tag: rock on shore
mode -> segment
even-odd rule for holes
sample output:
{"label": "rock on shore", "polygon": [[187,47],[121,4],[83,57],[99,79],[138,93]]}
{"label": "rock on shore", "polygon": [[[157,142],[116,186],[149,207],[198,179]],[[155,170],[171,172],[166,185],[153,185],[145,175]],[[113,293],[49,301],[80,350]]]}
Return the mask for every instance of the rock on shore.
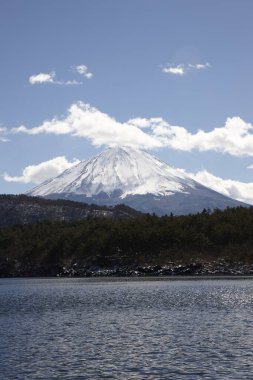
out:
{"label": "rock on shore", "polygon": [[68,277],[144,277],[183,276],[224,275],[253,275],[253,264],[246,264],[242,262],[232,262],[232,263],[225,259],[210,262],[197,261],[189,264],[180,264],[171,262],[164,266],[157,265],[153,266],[148,265],[146,266],[128,267],[126,266],[110,268],[104,268],[97,266],[84,266],[80,263],[76,262],[69,266],[61,266],[57,265],[53,266],[44,266],[32,267],[28,265],[24,266],[20,265],[17,261],[13,262],[7,261],[1,264],[0,277]]}

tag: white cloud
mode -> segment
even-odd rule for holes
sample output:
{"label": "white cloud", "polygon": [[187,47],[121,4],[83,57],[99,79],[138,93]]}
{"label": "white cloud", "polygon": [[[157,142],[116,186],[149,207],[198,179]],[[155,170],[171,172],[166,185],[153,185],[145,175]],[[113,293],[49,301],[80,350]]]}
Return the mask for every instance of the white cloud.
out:
{"label": "white cloud", "polygon": [[41,73],[34,75],[30,76],[29,79],[30,84],[34,85],[34,84],[51,83],[55,83],[54,79],[55,77],[55,72],[50,72],[52,73]]}
{"label": "white cloud", "polygon": [[138,128],[150,128],[150,119],[140,118],[135,118],[128,120],[127,124],[134,126]]}
{"label": "white cloud", "polygon": [[67,169],[75,165],[81,161],[74,159],[72,162],[67,160],[64,156],[60,156],[50,160],[40,163],[36,165],[30,165],[26,167],[22,170],[22,174],[19,176],[11,176],[6,173],[3,176],[5,181],[10,182],[27,183],[31,183],[38,184],[50,178],[58,175]]}
{"label": "white cloud", "polygon": [[184,75],[186,71],[184,67],[184,65],[171,66],[167,65],[169,66],[163,67],[162,71],[165,73],[176,75],[184,76],[182,75]]}
{"label": "white cloud", "polygon": [[70,106],[68,114],[64,119],[54,118],[52,120],[43,122],[40,126],[36,127],[30,129],[24,126],[13,129],[13,133],[25,133],[35,135],[42,133],[59,135],[68,134],[89,139],[93,145],[97,146],[106,145],[112,146],[117,145],[128,145],[145,148],[152,148],[162,146],[158,139],[144,132],[139,128],[131,124],[118,122],[113,118],[108,115],[89,105],[82,102],[79,102]]}
{"label": "white cloud", "polygon": [[169,64],[162,68],[162,71],[167,74],[177,75],[182,76],[191,71],[192,70],[202,70],[211,67],[210,63],[206,62],[207,63],[187,64],[180,64],[176,66],[174,65]]}
{"label": "white cloud", "polygon": [[50,72],[52,73],[42,73],[35,75],[30,76],[29,79],[30,84],[34,85],[37,84],[43,84],[43,83],[59,85],[65,85],[69,86],[74,85],[79,85],[83,83],[75,80],[66,80],[68,81],[60,80],[60,81],[55,79],[56,75],[55,72]]}
{"label": "white cloud", "polygon": [[141,128],[145,125],[147,129],[149,126],[149,134],[159,142],[161,147],[169,147],[176,150],[187,151],[197,150],[200,151],[214,151],[222,153],[226,153],[235,156],[253,156],[253,126],[249,123],[247,123],[239,117],[227,118],[224,126],[219,128],[215,128],[209,132],[203,130],[199,130],[195,133],[192,133],[183,127],[170,125],[170,124],[161,118],[139,119],[141,118],[131,119],[130,122]]}
{"label": "white cloud", "polygon": [[67,116],[63,118],[54,118],[44,122],[37,127],[29,128],[25,126],[21,126],[12,130],[13,133],[23,133],[34,135],[43,133],[60,135],[67,134],[89,139],[93,145],[97,146],[106,145],[128,145],[148,149],[163,147],[168,147],[176,150],[187,151],[214,151],[229,154],[235,156],[253,156],[253,126],[249,123],[247,123],[239,117],[233,117],[226,120],[225,125],[207,132],[203,130],[199,130],[195,133],[190,132],[183,127],[170,124],[160,117],[150,118],[135,118],[123,123],[117,121],[112,117],[87,104],[79,102],[70,106]]}
{"label": "white cloud", "polygon": [[229,179],[224,179],[216,176],[212,174],[205,170],[200,171],[195,174],[188,173],[191,177],[197,181],[205,186],[225,195],[237,200],[245,202],[253,205],[253,183],[247,183]]}
{"label": "white cloud", "polygon": [[83,64],[80,65],[74,66],[73,65],[72,69],[75,73],[76,72],[81,75],[85,78],[87,79],[91,79],[93,76],[94,75],[90,72],[89,71],[87,66]]}

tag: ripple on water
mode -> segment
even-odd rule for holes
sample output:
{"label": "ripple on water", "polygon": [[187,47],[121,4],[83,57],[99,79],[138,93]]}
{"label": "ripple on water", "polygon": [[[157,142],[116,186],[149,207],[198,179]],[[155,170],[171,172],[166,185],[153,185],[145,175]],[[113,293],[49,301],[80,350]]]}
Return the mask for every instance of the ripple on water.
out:
{"label": "ripple on water", "polygon": [[1,334],[0,357],[0,378],[8,379],[161,379],[252,379],[253,367],[253,318],[252,314],[253,298],[253,280],[149,281],[103,281],[80,279],[13,279],[0,281],[0,312]]}

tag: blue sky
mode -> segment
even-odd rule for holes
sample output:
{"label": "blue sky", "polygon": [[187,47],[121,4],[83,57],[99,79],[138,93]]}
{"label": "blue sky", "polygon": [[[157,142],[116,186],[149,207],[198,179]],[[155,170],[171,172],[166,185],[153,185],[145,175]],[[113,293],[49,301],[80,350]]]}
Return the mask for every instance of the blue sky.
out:
{"label": "blue sky", "polygon": [[0,81],[0,153],[0,193],[21,193],[31,188],[42,179],[55,174],[77,161],[89,158],[109,145],[133,143],[137,147],[146,149],[171,165],[184,169],[200,181],[228,195],[253,203],[253,160],[253,106],[253,55],[252,44],[253,26],[252,22],[253,4],[252,0],[129,0],[73,0],[2,0],[0,4],[0,36],[1,42]]}

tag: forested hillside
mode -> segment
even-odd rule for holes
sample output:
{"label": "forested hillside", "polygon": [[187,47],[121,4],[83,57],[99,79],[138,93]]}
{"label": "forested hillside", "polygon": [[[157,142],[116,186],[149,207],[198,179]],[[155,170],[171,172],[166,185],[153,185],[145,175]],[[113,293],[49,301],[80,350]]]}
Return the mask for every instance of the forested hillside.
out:
{"label": "forested hillside", "polygon": [[82,220],[88,218],[98,217],[109,218],[130,218],[140,214],[140,213],[124,205],[119,205],[112,207],[100,206],[92,204],[88,204],[66,200],[52,200],[36,197],[32,197],[24,195],[0,195],[0,226],[4,226],[20,224],[29,224],[41,222],[49,220],[52,221],[65,221],[69,222],[73,221]]}
{"label": "forested hillside", "polygon": [[168,216],[160,217],[148,215],[139,216],[133,219],[122,219],[116,220],[104,218],[93,218],[71,223],[63,222],[47,222],[30,225],[19,225],[0,229],[0,253],[1,275],[54,275],[61,271],[63,267],[70,267],[76,266],[86,268],[128,268],[133,269],[139,266],[157,265],[164,266],[174,263],[189,264],[195,262],[210,262],[224,258],[231,262],[243,262],[249,264],[253,264],[253,208],[238,208],[221,211],[217,210],[210,214],[205,210],[200,214],[185,216]]}

